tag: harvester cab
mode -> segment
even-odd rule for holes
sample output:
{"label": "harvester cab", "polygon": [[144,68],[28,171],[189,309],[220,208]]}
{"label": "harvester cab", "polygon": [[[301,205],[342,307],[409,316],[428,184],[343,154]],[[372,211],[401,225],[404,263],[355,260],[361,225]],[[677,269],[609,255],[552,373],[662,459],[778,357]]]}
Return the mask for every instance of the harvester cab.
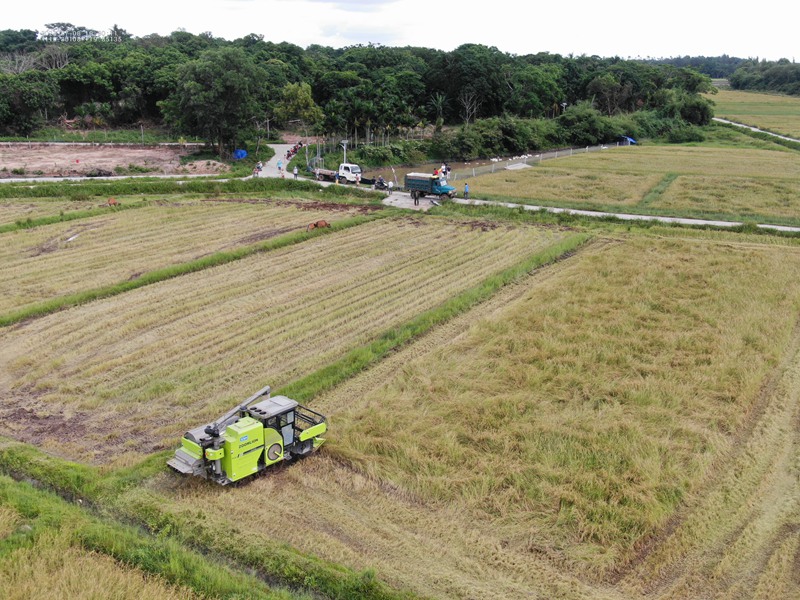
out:
{"label": "harvester cab", "polygon": [[327,424],[324,416],[285,396],[270,397],[271,387],[267,386],[212,423],[192,429],[184,434],[181,445],[167,464],[179,473],[203,477],[224,485],[235,482],[259,472],[276,463],[307,455],[318,449],[325,440],[322,436],[327,430]]}

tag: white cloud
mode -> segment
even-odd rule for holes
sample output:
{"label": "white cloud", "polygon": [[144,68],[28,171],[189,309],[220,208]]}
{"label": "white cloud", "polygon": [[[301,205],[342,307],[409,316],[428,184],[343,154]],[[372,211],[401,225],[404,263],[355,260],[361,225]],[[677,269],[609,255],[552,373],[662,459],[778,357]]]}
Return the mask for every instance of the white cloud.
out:
{"label": "white cloud", "polygon": [[336,48],[370,42],[391,46],[417,46],[450,50],[464,43],[481,43],[514,54],[549,53],[630,57],[659,57],[693,55],[800,59],[797,46],[796,24],[800,19],[800,4],[775,0],[763,0],[758,6],[758,15],[763,15],[763,23],[720,3],[677,0],[656,6],[628,0],[607,3],[585,0],[551,3],[535,3],[509,0],[501,4],[476,4],[452,0],[427,1],[417,0],[177,0],[169,1],[139,0],[134,3],[112,3],[96,0],[74,0],[70,2],[39,0],[34,11],[24,4],[14,3],[4,9],[2,29],[45,29],[45,23],[64,22],[104,31],[116,24],[138,37],[154,33],[165,35],[182,28],[192,33],[211,32],[214,36],[232,40],[252,33],[263,34],[266,41],[293,43],[304,48],[315,43]]}

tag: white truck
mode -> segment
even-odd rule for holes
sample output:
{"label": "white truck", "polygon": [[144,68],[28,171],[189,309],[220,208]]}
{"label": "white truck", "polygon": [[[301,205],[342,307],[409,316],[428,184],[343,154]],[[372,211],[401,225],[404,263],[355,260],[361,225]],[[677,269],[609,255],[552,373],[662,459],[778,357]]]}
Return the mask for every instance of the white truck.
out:
{"label": "white truck", "polygon": [[359,165],[351,163],[342,163],[337,170],[329,170],[319,168],[315,169],[315,176],[320,181],[326,180],[330,181],[334,181],[338,178],[339,182],[344,183],[355,183],[361,180],[362,175],[362,171]]}

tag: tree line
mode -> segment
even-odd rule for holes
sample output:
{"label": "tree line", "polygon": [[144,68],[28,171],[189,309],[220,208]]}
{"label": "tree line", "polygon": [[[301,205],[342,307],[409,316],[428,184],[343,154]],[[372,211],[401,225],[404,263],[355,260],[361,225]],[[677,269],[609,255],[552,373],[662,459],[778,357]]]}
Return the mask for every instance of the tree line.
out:
{"label": "tree line", "polygon": [[0,30],[0,135],[29,135],[49,122],[86,127],[122,127],[152,124],[210,141],[223,155],[247,140],[268,137],[274,129],[292,124],[310,134],[349,139],[354,146],[368,144],[377,155],[388,143],[426,130],[435,141],[431,149],[454,158],[500,150],[531,150],[550,145],[607,142],[620,135],[693,137],[692,127],[709,123],[713,114],[712,103],[700,95],[712,90],[710,78],[691,67],[594,56],[567,56],[545,53],[513,55],[479,44],[465,44],[450,52],[420,47],[388,47],[370,44],[338,48],[315,45],[303,48],[287,42],[273,43],[254,33],[232,41],[184,31],[135,37],[116,25],[106,35],[66,23],[54,23],[44,33],[28,30]]}

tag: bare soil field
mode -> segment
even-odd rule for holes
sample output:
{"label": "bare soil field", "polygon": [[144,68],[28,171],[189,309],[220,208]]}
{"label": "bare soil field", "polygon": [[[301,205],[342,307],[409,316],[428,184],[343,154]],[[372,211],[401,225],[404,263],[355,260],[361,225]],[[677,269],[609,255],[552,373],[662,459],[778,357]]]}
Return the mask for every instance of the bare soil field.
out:
{"label": "bare soil field", "polygon": [[18,144],[0,144],[0,178],[23,177],[50,177],[83,176],[101,171],[113,174],[134,172],[141,174],[214,174],[228,171],[228,166],[214,160],[203,160],[181,164],[181,157],[187,155],[190,151],[176,146],[93,145],[65,144],[22,143]]}

